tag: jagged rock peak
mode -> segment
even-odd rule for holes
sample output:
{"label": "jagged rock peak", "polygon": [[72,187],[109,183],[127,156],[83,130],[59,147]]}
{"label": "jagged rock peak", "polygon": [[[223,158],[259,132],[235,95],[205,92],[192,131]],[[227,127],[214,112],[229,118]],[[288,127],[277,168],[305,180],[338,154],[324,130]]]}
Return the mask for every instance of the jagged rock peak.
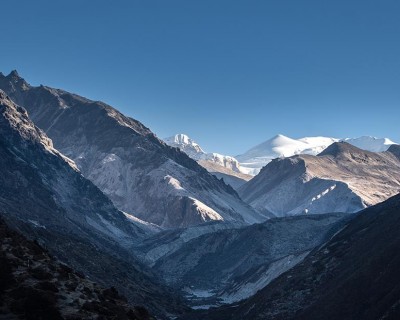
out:
{"label": "jagged rock peak", "polygon": [[6,76],[4,76],[4,74],[0,72],[0,80],[6,81],[5,82],[6,86],[10,87],[14,90],[17,88],[15,87],[19,87],[23,90],[27,90],[30,86],[29,83],[25,81],[26,80],[22,78],[17,71],[18,70],[13,70]]}
{"label": "jagged rock peak", "polygon": [[14,71],[13,69],[7,77],[14,78],[20,78],[19,73],[18,74],[17,70],[14,69]]}

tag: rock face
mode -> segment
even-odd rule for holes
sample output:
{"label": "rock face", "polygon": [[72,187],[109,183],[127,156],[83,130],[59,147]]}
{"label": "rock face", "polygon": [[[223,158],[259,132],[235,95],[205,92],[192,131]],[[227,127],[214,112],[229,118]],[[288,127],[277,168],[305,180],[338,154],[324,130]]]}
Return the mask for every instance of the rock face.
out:
{"label": "rock face", "polygon": [[400,161],[396,154],[397,146],[393,146],[387,152],[375,153],[359,149],[345,142],[335,142],[317,156],[301,155],[280,159],[275,159],[262,169],[258,175],[239,189],[240,196],[257,210],[271,213],[277,216],[333,212],[354,212],[383,201],[400,191]]}
{"label": "rock face", "polygon": [[81,274],[74,271],[54,258],[36,242],[30,241],[17,232],[10,230],[4,222],[0,219],[0,314],[2,319],[50,319],[54,320],[71,319],[85,319],[117,317],[122,320],[150,320],[155,318],[150,316],[146,309],[142,307],[130,307],[124,297],[120,296],[114,288],[105,289],[87,279]]}
{"label": "rock face", "polygon": [[[1,90],[0,93],[0,215],[12,228],[18,230],[28,237],[36,239],[63,262],[88,275],[94,280],[107,286],[116,286],[135,304],[145,304],[157,314],[164,314],[171,310],[179,310],[177,301],[165,287],[159,283],[156,277],[136,259],[129,248],[152,232],[146,227],[128,220],[96,186],[82,176],[72,161],[53,148],[51,140],[29,120],[26,110],[14,104]],[[162,300],[169,299],[168,303]]]}
{"label": "rock face", "polygon": [[239,187],[252,178],[252,175],[247,174],[247,170],[244,170],[236,159],[230,156],[227,156],[216,153],[207,153],[193,140],[186,135],[182,134],[178,134],[163,140],[172,147],[177,148],[184,152],[190,157],[195,160],[208,171],[218,178],[222,179],[236,190]]}
{"label": "rock face", "polygon": [[[400,315],[400,275],[398,271],[400,267],[400,258],[398,251],[400,244],[400,235],[398,231],[400,224],[400,194],[382,203],[362,211],[344,228],[322,246],[313,252],[295,267],[275,280],[251,298],[242,302],[237,305],[203,314],[198,319],[258,319],[305,319],[309,320],[318,319],[364,319],[368,320],[379,319],[398,319]],[[189,319],[197,319],[193,314]]]}
{"label": "rock face", "polygon": [[[140,248],[155,272],[160,275],[171,285],[185,290],[195,307],[215,305],[234,302],[249,297],[265,286],[276,277],[294,266],[306,256],[308,252],[325,241],[343,226],[345,214],[326,214],[272,219],[260,224],[240,228],[218,229],[218,225],[209,225],[215,230],[203,230],[204,234],[191,239],[191,231],[160,233],[143,242]],[[179,247],[176,239],[180,239]]]}
{"label": "rock face", "polygon": [[56,148],[75,161],[84,176],[90,180],[108,196],[118,209],[136,216],[144,220],[166,228],[194,225],[211,220],[237,220],[247,224],[261,221],[265,219],[242,201],[234,190],[213,176],[182,152],[163,143],[147,128],[137,121],[123,115],[113,108],[101,102],[92,101],[64,91],[43,86],[33,87],[26,83],[15,71],[7,76],[0,75],[0,87],[14,100],[20,105],[26,108],[31,118],[53,141]]}

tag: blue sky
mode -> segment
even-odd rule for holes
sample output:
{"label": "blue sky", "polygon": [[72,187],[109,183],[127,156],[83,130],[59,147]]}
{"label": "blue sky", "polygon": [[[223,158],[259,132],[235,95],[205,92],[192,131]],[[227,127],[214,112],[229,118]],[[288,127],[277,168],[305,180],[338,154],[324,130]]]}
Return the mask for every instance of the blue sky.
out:
{"label": "blue sky", "polygon": [[400,0],[369,1],[316,0],[254,1],[191,0],[129,1],[16,1],[2,2],[0,69],[5,74],[16,68],[24,78],[33,85],[43,84],[68,90],[95,100],[102,100],[149,126],[158,136],[163,137],[182,132],[191,136],[207,150],[236,155],[278,133],[297,138],[304,136],[321,135],[340,137],[353,137],[363,135],[386,136],[400,143]]}

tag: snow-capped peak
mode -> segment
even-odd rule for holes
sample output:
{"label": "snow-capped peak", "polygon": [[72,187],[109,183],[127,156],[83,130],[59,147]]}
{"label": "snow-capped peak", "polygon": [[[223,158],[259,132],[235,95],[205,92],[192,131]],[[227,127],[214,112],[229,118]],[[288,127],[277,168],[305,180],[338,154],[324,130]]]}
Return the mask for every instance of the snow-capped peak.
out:
{"label": "snow-capped peak", "polygon": [[169,145],[180,149],[184,152],[190,157],[196,160],[201,160],[202,156],[206,154],[200,146],[193,140],[186,135],[184,134],[176,134],[176,135],[164,139],[164,142]]}
{"label": "snow-capped peak", "polygon": [[261,168],[275,158],[282,157],[287,157],[303,153],[315,155],[319,153],[328,146],[334,142],[338,141],[338,139],[327,137],[307,137],[299,139],[293,139],[282,134],[278,134],[272,138],[248,150],[248,151],[241,155],[236,156],[243,168],[247,168],[251,174],[257,174]]}
{"label": "snow-capped peak", "polygon": [[349,143],[361,149],[362,149],[374,152],[381,152],[385,151],[392,145],[398,143],[396,143],[391,140],[387,138],[378,138],[370,136],[360,136],[362,137],[354,138],[346,138],[341,140]]}
{"label": "snow-capped peak", "polygon": [[175,135],[164,139],[164,142],[170,146],[179,148],[181,151],[185,152],[188,156],[197,161],[203,160],[208,161],[228,169],[238,172],[246,173],[247,172],[242,172],[238,161],[233,157],[224,155],[217,153],[207,153],[191,138],[184,134],[177,134]]}

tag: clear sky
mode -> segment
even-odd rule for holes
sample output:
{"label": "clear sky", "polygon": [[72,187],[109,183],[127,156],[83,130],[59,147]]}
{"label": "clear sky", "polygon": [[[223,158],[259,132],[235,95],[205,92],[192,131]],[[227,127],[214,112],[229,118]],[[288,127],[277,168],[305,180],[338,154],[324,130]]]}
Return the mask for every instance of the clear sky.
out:
{"label": "clear sky", "polygon": [[22,1],[14,0],[1,2],[0,72],[8,73],[14,68],[32,85],[43,84],[68,90],[95,100],[103,100],[130,116],[141,121],[161,137],[182,133],[188,134],[208,151],[235,155],[279,133],[298,138],[303,136],[320,135],[339,137],[353,137],[364,135],[388,137],[400,143],[400,1],[396,0],[314,0],[266,0],[254,1],[190,0],[92,1],[86,0],[50,1]]}

